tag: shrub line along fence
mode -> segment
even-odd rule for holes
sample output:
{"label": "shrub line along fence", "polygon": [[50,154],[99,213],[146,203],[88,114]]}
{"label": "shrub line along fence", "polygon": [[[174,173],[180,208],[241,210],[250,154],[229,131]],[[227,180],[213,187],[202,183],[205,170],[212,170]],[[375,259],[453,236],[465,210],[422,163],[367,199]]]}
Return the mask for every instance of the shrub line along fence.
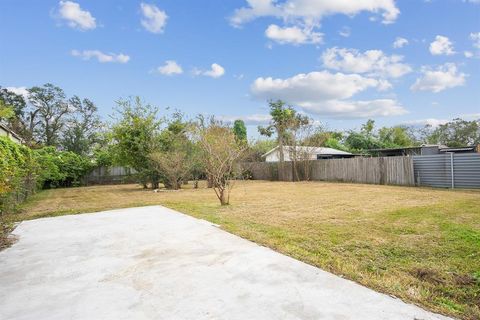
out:
{"label": "shrub line along fence", "polygon": [[297,172],[294,171],[293,162],[285,162],[282,173],[279,163],[256,162],[241,164],[244,169],[250,171],[253,180],[294,181],[293,177],[297,176],[299,180],[326,181],[335,181],[372,184],[414,186],[426,186],[452,188],[480,188],[480,154],[476,153],[466,154],[456,154],[455,153],[425,156],[412,156],[361,158],[318,160],[309,161],[307,165],[303,163],[297,163]]}

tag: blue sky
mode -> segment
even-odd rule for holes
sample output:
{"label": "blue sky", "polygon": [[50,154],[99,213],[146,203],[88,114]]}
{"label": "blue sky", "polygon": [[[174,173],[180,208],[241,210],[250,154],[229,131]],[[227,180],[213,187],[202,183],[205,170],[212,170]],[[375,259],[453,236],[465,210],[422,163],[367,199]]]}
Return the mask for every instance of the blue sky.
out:
{"label": "blue sky", "polygon": [[480,117],[480,0],[438,0],[422,1],[366,0],[360,1],[338,0],[213,0],[193,1],[171,0],[143,1],[101,0],[52,1],[0,0],[0,27],[3,31],[0,55],[0,86],[21,92],[22,88],[51,82],[65,89],[67,94],[91,98],[98,106],[104,118],[111,114],[117,98],[137,95],[158,106],[179,109],[191,117],[199,113],[219,115],[227,119],[244,118],[249,125],[249,135],[255,135],[255,126],[268,118],[267,99],[281,98],[333,129],[356,128],[370,117],[380,125],[428,123],[436,124],[459,116],[466,118]]}

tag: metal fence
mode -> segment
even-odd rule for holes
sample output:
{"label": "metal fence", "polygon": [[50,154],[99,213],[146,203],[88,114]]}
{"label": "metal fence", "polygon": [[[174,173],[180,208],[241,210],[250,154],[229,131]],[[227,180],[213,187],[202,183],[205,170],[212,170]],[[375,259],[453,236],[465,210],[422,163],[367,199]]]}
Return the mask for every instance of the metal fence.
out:
{"label": "metal fence", "polygon": [[135,182],[135,178],[134,174],[137,172],[134,169],[126,167],[114,166],[116,167],[98,167],[91,171],[84,179],[85,185],[108,184],[117,184],[130,183]]}
{"label": "metal fence", "polygon": [[452,188],[480,188],[480,154],[476,153],[454,154],[456,153],[445,153],[447,154],[423,156],[414,156],[413,159],[415,181],[417,185],[426,186]]}

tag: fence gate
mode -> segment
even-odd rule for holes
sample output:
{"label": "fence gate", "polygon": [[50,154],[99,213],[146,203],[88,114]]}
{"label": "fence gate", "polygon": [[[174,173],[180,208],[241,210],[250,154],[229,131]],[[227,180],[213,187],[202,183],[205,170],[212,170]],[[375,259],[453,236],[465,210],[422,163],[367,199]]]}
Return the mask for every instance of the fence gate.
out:
{"label": "fence gate", "polygon": [[476,153],[454,154],[456,153],[444,153],[446,154],[435,155],[413,156],[413,160],[415,181],[417,185],[426,186],[452,188],[480,188],[480,154]]}

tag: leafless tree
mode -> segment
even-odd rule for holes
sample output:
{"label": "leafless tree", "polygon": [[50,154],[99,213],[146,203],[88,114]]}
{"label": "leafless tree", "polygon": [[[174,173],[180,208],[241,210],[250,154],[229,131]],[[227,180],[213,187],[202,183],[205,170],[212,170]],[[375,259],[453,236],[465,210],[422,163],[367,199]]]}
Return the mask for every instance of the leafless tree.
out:
{"label": "leafless tree", "polygon": [[231,128],[211,118],[210,123],[196,126],[196,135],[201,153],[201,157],[204,169],[212,181],[212,186],[218,199],[222,205],[229,205],[230,193],[234,185],[235,179],[239,176],[240,170],[239,163],[244,155],[246,150],[246,144],[238,143]]}
{"label": "leafless tree", "polygon": [[[325,141],[324,136],[317,133],[322,132],[322,128],[320,125],[316,125],[312,120],[307,123],[303,123],[295,127],[291,135],[291,146],[288,147],[289,156],[292,162],[293,181],[297,181],[301,179],[308,181],[310,180],[312,161],[315,160],[314,156],[317,148],[322,146]],[[303,174],[300,176],[299,171]]]}

